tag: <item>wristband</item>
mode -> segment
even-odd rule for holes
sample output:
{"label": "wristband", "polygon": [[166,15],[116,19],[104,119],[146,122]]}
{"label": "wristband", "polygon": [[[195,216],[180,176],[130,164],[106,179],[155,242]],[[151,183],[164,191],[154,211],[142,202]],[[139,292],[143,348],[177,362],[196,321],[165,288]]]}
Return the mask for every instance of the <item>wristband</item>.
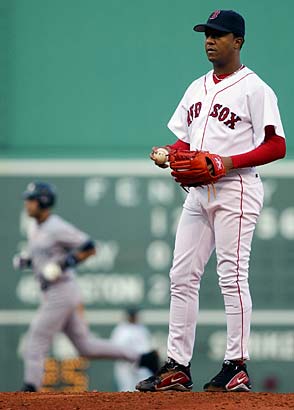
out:
{"label": "wristband", "polygon": [[61,262],[62,269],[66,269],[67,268],[76,266],[79,262],[79,261],[75,255],[73,254],[68,254],[66,258],[62,264]]}

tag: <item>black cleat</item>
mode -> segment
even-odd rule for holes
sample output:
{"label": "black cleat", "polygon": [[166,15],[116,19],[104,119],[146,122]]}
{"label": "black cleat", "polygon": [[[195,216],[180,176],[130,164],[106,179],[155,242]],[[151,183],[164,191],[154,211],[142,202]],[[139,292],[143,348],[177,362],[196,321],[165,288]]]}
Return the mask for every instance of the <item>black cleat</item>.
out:
{"label": "black cleat", "polygon": [[169,358],[167,361],[155,375],[148,378],[140,382],[136,385],[136,389],[142,392],[152,391],[151,392],[171,390],[178,391],[191,391],[193,384],[191,377],[190,369],[190,365],[186,367],[177,363],[174,359]]}
{"label": "black cleat", "polygon": [[37,392],[37,391],[36,387],[32,384],[26,383],[24,383],[22,387],[21,392]]}
{"label": "black cleat", "polygon": [[144,367],[148,368],[154,375],[159,369],[159,356],[156,350],[155,350],[150,351],[150,352],[142,354],[139,361],[138,366],[140,367]]}
{"label": "black cleat", "polygon": [[236,361],[224,360],[221,371],[209,382],[204,385],[203,389],[207,392],[214,392],[218,391],[223,392],[249,392],[251,389],[251,384],[246,365],[243,361]]}

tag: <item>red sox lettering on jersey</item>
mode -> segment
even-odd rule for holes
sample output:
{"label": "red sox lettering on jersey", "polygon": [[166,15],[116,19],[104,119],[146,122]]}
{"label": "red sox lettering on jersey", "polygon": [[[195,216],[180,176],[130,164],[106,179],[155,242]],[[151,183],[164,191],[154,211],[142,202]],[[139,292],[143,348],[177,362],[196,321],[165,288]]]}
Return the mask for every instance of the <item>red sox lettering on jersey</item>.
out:
{"label": "red sox lettering on jersey", "polygon": [[242,69],[218,83],[214,84],[212,71],[192,82],[188,88],[168,124],[171,131],[180,139],[190,144],[190,150],[198,149],[215,153],[222,156],[229,156],[251,151],[261,144],[264,139],[264,126],[272,123],[276,128],[277,135],[284,135],[274,93],[270,87],[265,83],[249,68],[243,67]]}
{"label": "red sox lettering on jersey", "polygon": [[[220,121],[222,122],[231,129],[235,129],[236,122],[241,121],[241,120],[240,116],[239,116],[233,112],[229,108],[225,106],[224,108],[222,104],[215,103],[212,109],[212,110],[209,115],[212,117],[216,118]],[[187,123],[189,127],[192,124],[193,120],[199,116],[201,110],[202,104],[201,102],[196,102],[198,103],[192,104],[187,112]]]}

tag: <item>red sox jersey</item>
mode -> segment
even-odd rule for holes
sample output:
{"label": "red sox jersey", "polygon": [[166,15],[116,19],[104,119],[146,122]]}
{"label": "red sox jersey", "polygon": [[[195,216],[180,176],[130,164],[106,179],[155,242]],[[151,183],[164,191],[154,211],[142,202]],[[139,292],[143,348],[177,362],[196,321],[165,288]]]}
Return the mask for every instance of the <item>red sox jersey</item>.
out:
{"label": "red sox jersey", "polygon": [[264,128],[268,125],[273,125],[277,136],[285,137],[277,103],[277,98],[273,90],[252,71],[245,66],[241,69],[216,84],[213,80],[213,70],[193,82],[188,88],[168,124],[169,129],[180,139],[190,144],[190,150],[198,149],[212,152],[224,156],[236,155],[253,150],[264,141]]}

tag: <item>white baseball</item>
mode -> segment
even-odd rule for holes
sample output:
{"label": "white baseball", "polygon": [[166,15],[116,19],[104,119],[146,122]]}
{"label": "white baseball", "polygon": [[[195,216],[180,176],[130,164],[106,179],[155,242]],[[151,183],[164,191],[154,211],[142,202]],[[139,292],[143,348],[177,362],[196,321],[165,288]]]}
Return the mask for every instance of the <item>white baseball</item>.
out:
{"label": "white baseball", "polygon": [[60,277],[62,273],[62,269],[61,268],[58,264],[54,263],[48,263],[44,268],[42,274],[45,279],[49,281],[49,282],[54,281]]}
{"label": "white baseball", "polygon": [[163,148],[158,148],[156,152],[154,152],[153,157],[155,161],[156,164],[161,165],[165,164],[168,160],[168,157],[169,153],[167,149]]}

